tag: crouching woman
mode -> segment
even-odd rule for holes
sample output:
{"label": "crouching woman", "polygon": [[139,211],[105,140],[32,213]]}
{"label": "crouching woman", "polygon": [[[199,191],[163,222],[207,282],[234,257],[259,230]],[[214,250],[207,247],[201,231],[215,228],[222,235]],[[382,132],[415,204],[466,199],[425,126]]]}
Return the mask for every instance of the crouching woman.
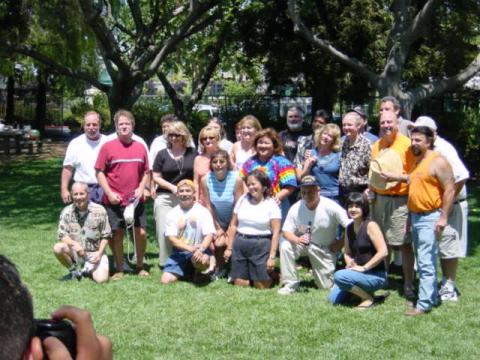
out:
{"label": "crouching woman", "polygon": [[348,216],[354,220],[348,226],[346,230],[346,237],[344,253],[346,268],[335,272],[334,277],[334,286],[329,295],[329,301],[334,304],[339,304],[352,301],[353,295],[360,299],[360,303],[356,306],[358,310],[366,309],[376,304],[374,296],[375,291],[385,286],[387,277],[386,273],[385,262],[388,252],[386,244],[382,233],[377,223],[368,219],[369,211],[369,205],[367,200],[360,193],[354,192],[348,195],[346,203]]}

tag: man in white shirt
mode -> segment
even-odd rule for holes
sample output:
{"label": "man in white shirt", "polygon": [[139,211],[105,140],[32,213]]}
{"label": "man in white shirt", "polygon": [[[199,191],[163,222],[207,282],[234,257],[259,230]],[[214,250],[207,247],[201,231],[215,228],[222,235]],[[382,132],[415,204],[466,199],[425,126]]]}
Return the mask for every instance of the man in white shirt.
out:
{"label": "man in white shirt", "polygon": [[293,293],[299,288],[300,280],[296,268],[295,260],[302,256],[308,256],[311,262],[315,284],[320,288],[330,288],[333,284],[333,273],[335,269],[336,254],[343,246],[343,240],[336,240],[337,229],[340,224],[344,229],[351,221],[342,207],[333,200],[320,196],[320,188],[314,176],[308,175],[303,177],[300,186],[301,199],[292,206],[289,211],[282,229],[285,240],[280,247],[281,278],[284,286],[277,292],[282,295],[288,295]]}
{"label": "man in white shirt", "polygon": [[83,134],[75,138],[69,143],[64,160],[61,176],[61,198],[65,204],[70,203],[72,200],[69,188],[69,184],[73,176],[74,181],[85,183],[89,186],[89,200],[100,204],[103,192],[97,181],[94,167],[100,148],[106,141],[106,137],[100,133],[101,122],[100,115],[94,111],[88,111],[84,117]]}
{"label": "man in white shirt", "polygon": [[455,200],[448,221],[450,226],[446,227],[442,234],[439,244],[439,254],[443,277],[439,294],[442,301],[457,301],[458,299],[455,283],[458,264],[458,258],[466,257],[467,245],[467,224],[468,210],[467,193],[465,184],[470,175],[468,170],[462,161],[453,145],[438,135],[437,130],[437,125],[433,119],[427,116],[419,116],[412,127],[425,126],[430,128],[434,134],[434,145],[433,150],[438,152],[446,158],[453,170],[455,191]]}

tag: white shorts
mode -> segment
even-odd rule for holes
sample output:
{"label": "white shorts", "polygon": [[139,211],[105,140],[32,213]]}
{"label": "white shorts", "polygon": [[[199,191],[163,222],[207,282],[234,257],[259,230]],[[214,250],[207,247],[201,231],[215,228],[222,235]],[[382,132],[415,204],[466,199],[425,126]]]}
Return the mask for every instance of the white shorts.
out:
{"label": "white shorts", "polygon": [[102,256],[99,262],[95,264],[88,261],[88,255],[87,253],[86,260],[82,269],[82,274],[83,272],[88,273],[92,273],[98,270],[105,271],[109,271],[109,265],[108,258],[106,254],[102,255]]}

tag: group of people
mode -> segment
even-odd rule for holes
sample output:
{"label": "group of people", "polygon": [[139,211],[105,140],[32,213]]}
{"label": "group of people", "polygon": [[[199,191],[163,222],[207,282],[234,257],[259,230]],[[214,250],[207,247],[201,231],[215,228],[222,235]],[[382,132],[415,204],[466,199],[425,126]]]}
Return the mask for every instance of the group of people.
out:
{"label": "group of people", "polygon": [[[437,135],[437,127],[433,119],[423,116],[413,123],[400,117],[400,105],[394,97],[381,99],[379,115],[380,137],[370,133],[367,118],[361,108],[348,109],[342,119],[342,129],[330,121],[329,113],[322,110],[316,111],[311,130],[305,126],[302,108],[288,108],[286,129],[278,133],[272,128],[263,129],[259,120],[251,115],[244,116],[236,125],[236,143],[227,141],[222,123],[215,117],[199,132],[197,147],[187,126],[173,115],[164,115],[160,122],[162,132],[148,148],[144,141],[133,133],[135,122],[133,114],[122,109],[114,115],[116,133],[106,137],[100,133],[100,116],[92,111],[85,115],[84,134],[72,140],[67,149],[61,179],[61,196],[65,203],[72,201],[61,213],[55,254],[61,263],[70,269],[69,277],[89,275],[97,282],[109,280],[109,263],[104,251],[108,243],[112,251],[115,271],[110,279],[119,281],[124,275],[123,239],[127,229],[133,228],[135,272],[140,276],[150,276],[144,265],[146,241],[145,199],[152,198],[163,284],[210,275],[229,278],[235,285],[268,288],[273,284],[278,254],[282,287],[277,291],[283,295],[293,294],[301,285],[296,262],[302,256],[309,259],[315,284],[320,288],[331,289],[329,300],[334,304],[354,301],[360,310],[376,305],[375,291],[386,286],[390,259],[396,249],[401,256],[404,282],[403,294],[408,298],[417,297],[414,287],[414,260],[419,274],[418,300],[406,315],[419,315],[428,312],[441,301],[456,300],[458,295],[455,282],[458,259],[466,254],[466,184],[469,174],[452,145]],[[437,239],[443,278],[439,291],[436,283]],[[335,271],[339,253],[343,250],[345,269]],[[129,222],[124,211],[134,206],[133,218]],[[68,187],[73,177],[74,182],[69,192]]]}

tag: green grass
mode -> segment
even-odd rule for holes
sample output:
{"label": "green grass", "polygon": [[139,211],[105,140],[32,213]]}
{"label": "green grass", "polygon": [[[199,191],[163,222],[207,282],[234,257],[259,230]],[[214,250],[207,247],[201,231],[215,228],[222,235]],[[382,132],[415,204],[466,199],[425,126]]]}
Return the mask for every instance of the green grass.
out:
{"label": "green grass", "polygon": [[470,223],[471,255],[460,263],[458,283],[462,293],[459,303],[442,305],[427,316],[420,318],[407,318],[402,315],[407,305],[395,290],[384,304],[369,311],[359,312],[351,308],[330,306],[326,300],[327,293],[307,286],[300,293],[287,297],[278,296],[275,289],[264,291],[236,288],[221,280],[201,288],[185,282],[163,287],[159,283],[160,270],[155,266],[157,249],[155,245],[151,207],[149,203],[149,234],[148,263],[152,265],[150,278],[144,280],[129,275],[122,281],[99,285],[89,281],[61,282],[57,280],[66,273],[53,257],[51,248],[55,241],[57,219],[62,206],[59,196],[60,159],[29,161],[5,164],[0,171],[0,252],[11,258],[17,265],[33,296],[36,317],[47,317],[50,311],[65,303],[88,309],[92,312],[96,329],[113,340],[115,359],[312,359],[321,358],[344,359],[408,359],[420,357],[424,359],[480,359],[480,309],[480,265],[479,239],[480,219],[480,186],[470,186]]}

